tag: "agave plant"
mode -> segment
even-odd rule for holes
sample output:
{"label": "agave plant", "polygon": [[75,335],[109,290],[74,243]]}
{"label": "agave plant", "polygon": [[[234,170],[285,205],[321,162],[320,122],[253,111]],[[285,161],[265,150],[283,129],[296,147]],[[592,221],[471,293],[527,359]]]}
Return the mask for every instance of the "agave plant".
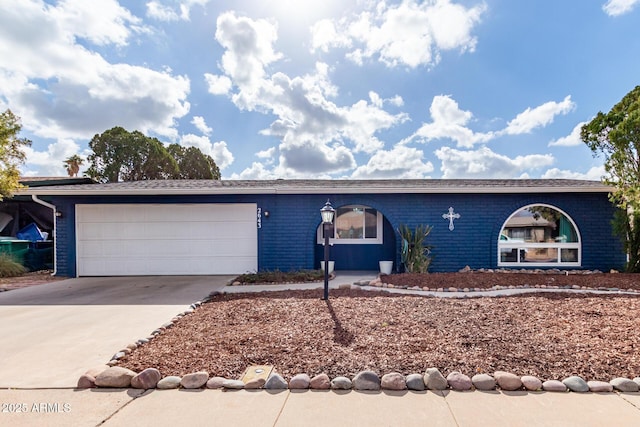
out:
{"label": "agave plant", "polygon": [[426,273],[432,261],[431,252],[432,246],[425,243],[425,240],[431,231],[433,227],[428,225],[420,225],[416,226],[415,230],[411,230],[407,225],[401,225],[398,230],[399,233],[402,238],[402,262],[405,267],[405,271],[411,273]]}

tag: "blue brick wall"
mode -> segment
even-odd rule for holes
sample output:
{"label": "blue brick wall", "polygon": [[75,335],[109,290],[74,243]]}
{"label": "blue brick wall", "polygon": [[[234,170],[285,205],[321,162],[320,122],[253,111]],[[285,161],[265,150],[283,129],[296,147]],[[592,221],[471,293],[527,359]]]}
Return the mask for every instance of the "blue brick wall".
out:
{"label": "blue brick wall", "polygon": [[[582,248],[582,268],[607,271],[612,268],[621,269],[625,261],[621,243],[613,234],[611,225],[614,209],[608,201],[606,194],[597,193],[563,194],[371,194],[277,195],[113,197],[59,197],[50,199],[64,215],[57,222],[57,251],[58,271],[60,275],[76,276],[74,204],[93,203],[256,203],[269,217],[262,216],[262,228],[258,230],[258,267],[263,270],[282,270],[318,268],[323,246],[316,243],[316,230],[321,221],[319,211],[329,197],[334,208],[351,204],[367,205],[380,211],[384,216],[384,245],[335,245],[331,248],[337,269],[358,269],[375,270],[380,259],[393,259],[395,269],[400,263],[400,241],[395,232],[402,223],[412,228],[422,223],[434,226],[427,242],[434,246],[431,272],[457,271],[467,265],[473,268],[496,268],[498,263],[497,244],[501,228],[510,215],[524,206],[532,204],[549,204],[562,210],[574,220],[581,236]],[[450,232],[448,220],[442,218],[450,206],[462,217],[454,221],[455,229]]]}

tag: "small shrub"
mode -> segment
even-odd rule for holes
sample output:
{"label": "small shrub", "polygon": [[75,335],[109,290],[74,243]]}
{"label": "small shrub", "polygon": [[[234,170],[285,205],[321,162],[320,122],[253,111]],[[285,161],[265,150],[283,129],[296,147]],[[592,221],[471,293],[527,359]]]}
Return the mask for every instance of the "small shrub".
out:
{"label": "small shrub", "polygon": [[426,225],[420,225],[416,226],[415,230],[411,230],[407,225],[400,225],[398,231],[403,240],[402,243],[402,261],[405,267],[405,271],[409,273],[427,273],[432,260],[431,253],[432,245],[425,245],[425,239],[434,227]]}
{"label": "small shrub", "polygon": [[272,271],[262,271],[253,273],[249,273],[238,276],[234,281],[237,281],[241,283],[249,283],[253,284],[262,283],[298,283],[311,282],[321,280],[324,278],[324,273],[320,270],[299,270],[284,272],[277,270]]}
{"label": "small shrub", "polygon": [[11,256],[7,254],[0,254],[0,277],[14,277],[22,275],[26,272],[26,268],[19,263]]}

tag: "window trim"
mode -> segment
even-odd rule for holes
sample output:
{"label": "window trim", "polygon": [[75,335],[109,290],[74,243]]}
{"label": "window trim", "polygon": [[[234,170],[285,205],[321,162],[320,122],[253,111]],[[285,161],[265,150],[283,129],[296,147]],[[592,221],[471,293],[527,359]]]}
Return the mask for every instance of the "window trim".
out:
{"label": "window trim", "polygon": [[[500,229],[498,237],[497,252],[497,265],[500,267],[580,267],[582,264],[582,243],[581,234],[574,220],[568,214],[558,207],[549,204],[539,203],[535,203],[520,207],[511,214],[503,224]],[[501,237],[507,223],[519,212],[535,206],[540,206],[553,209],[560,213],[569,221],[576,233],[577,241],[566,243],[561,242],[539,243],[535,243],[515,241],[503,241]],[[555,262],[528,262],[520,260],[522,252],[532,249],[557,249],[557,257]],[[562,253],[563,249],[577,249],[577,260],[569,262],[568,261],[562,262]],[[508,262],[502,261],[502,254],[503,250],[516,250],[516,261],[512,262]]]}
{"label": "window trim", "polygon": [[[372,207],[364,205],[345,205],[338,208],[352,208],[375,209],[376,213],[376,238],[329,238],[329,244],[332,245],[339,244],[352,245],[383,244],[384,239],[383,232],[383,216],[380,211]],[[324,244],[323,232],[323,223],[320,223],[316,231],[317,244]],[[337,215],[332,224],[334,231],[334,236],[337,235],[335,230]]]}

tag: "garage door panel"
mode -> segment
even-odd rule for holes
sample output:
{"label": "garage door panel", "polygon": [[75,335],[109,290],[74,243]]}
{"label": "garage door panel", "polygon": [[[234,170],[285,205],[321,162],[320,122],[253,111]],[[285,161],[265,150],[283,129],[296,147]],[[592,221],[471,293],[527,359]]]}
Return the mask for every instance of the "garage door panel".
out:
{"label": "garage door panel", "polygon": [[193,274],[236,274],[257,270],[257,247],[256,204],[214,204],[154,205],[78,205],[76,213],[77,229],[78,274],[82,276],[121,275],[146,275],[163,274],[170,275]]}

